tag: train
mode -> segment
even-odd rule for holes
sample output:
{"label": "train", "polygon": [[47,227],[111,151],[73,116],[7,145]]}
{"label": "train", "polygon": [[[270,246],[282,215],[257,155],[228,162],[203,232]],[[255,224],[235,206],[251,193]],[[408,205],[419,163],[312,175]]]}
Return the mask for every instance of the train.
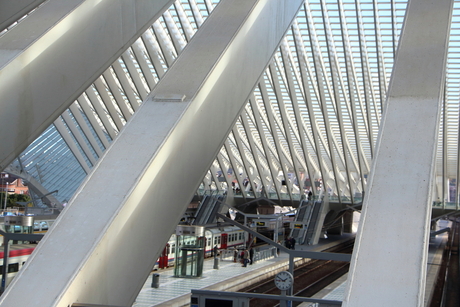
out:
{"label": "train", "polygon": [[[219,250],[223,250],[236,248],[240,250],[246,248],[250,242],[255,241],[254,237],[236,226],[217,226],[205,228],[205,247],[204,249],[205,257],[212,257],[215,247]],[[23,266],[38,244],[12,244],[9,248],[8,273],[6,281],[7,286],[16,274]],[[156,270],[166,268],[174,265],[175,260],[178,249],[176,245],[176,235],[172,234],[169,239],[159,258],[157,260],[153,269]],[[34,233],[44,233],[53,225],[54,220],[40,220],[34,222]],[[2,271],[4,252],[0,247],[0,274]],[[273,230],[275,222],[272,220],[264,226],[269,230]],[[287,222],[292,221],[292,218],[284,218],[280,226]],[[13,226],[16,233],[20,232],[20,228]],[[256,222],[254,225],[260,230]]]}
{"label": "train", "polygon": [[[260,241],[236,226],[217,226],[213,227],[207,227],[205,231],[205,257],[211,257],[215,246],[218,250],[234,249],[232,248],[243,249],[250,246],[250,242],[261,243]],[[285,229],[290,229],[290,223],[294,221],[295,214],[290,214],[277,219],[272,218],[262,219],[254,219],[249,226],[258,232],[271,239],[274,239],[274,233],[277,226],[278,228],[278,237],[283,238],[285,235]],[[177,250],[176,243],[176,237],[174,233],[168,241],[153,269],[161,269],[174,265]]]}
{"label": "train", "polygon": [[[25,264],[37,245],[35,242],[20,242],[14,241],[9,245],[8,260],[7,277],[5,280],[5,286],[7,286],[18,272]],[[33,226],[33,231],[31,231],[30,227],[26,227],[17,225],[8,225],[0,224],[0,228],[2,231],[6,231],[10,233],[28,233],[43,234],[47,232],[55,221],[55,219],[45,219],[43,220],[35,220]],[[4,257],[4,251],[3,246],[0,248],[0,275],[3,271]],[[0,241],[3,245],[3,239],[0,239]]]}
{"label": "train", "polygon": [[[205,247],[205,254],[208,258],[216,245],[218,249],[224,249],[243,246],[245,242],[245,232],[238,228],[233,226],[226,226],[228,227],[214,228],[210,228],[205,231],[206,242]],[[10,283],[19,270],[23,267],[37,245],[38,244],[13,244],[9,246],[9,250],[7,276],[5,283],[6,287]],[[174,265],[176,253],[176,236],[174,233],[167,242],[162,254],[156,263],[154,269],[166,268]],[[48,225],[48,221],[40,221],[34,225],[34,232],[39,233],[46,232],[51,225],[51,221]],[[0,248],[0,275],[3,270],[4,250]]]}
{"label": "train", "polygon": [[[9,253],[7,273],[7,277],[5,280],[5,286],[7,286],[11,281],[17,273],[25,264],[27,260],[30,256],[34,250],[37,244],[15,244],[9,246]],[[1,248],[0,257],[0,275],[3,271],[4,252]]]}
{"label": "train", "polygon": [[50,229],[53,224],[55,220],[56,219],[42,219],[38,220],[33,221],[33,232],[31,228],[31,227],[12,224],[10,225],[5,225],[5,223],[0,223],[0,230],[11,233],[30,233],[41,234],[45,233]]}
{"label": "train", "polygon": [[[218,250],[234,248],[242,248],[248,244],[253,239],[251,235],[245,235],[246,232],[235,226],[225,226],[223,227],[217,227],[207,228],[205,231],[205,246],[204,251],[205,257],[211,257],[216,246]],[[161,269],[173,266],[176,256],[178,248],[176,245],[176,236],[174,233],[168,241],[153,269]]]}

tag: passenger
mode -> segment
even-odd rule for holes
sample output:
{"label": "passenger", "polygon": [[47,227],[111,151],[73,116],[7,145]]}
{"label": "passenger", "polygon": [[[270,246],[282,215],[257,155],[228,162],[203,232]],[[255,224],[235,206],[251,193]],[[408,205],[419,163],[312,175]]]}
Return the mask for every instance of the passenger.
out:
{"label": "passenger", "polygon": [[249,249],[249,253],[250,265],[254,264],[253,263],[254,253],[254,251],[252,247]]}
{"label": "passenger", "polygon": [[247,267],[247,265],[249,261],[249,252],[246,248],[246,250],[244,250],[243,255],[243,265],[241,266],[246,267]]}
{"label": "passenger", "polygon": [[218,256],[218,248],[216,244],[215,247],[213,249],[213,254],[214,258],[217,258]]}
{"label": "passenger", "polygon": [[290,240],[290,245],[292,250],[295,250],[295,246],[296,242],[295,238],[292,237]]}
{"label": "passenger", "polygon": [[292,248],[291,247],[290,237],[289,239],[287,236],[285,240],[284,244],[285,242],[285,247],[288,249]]}

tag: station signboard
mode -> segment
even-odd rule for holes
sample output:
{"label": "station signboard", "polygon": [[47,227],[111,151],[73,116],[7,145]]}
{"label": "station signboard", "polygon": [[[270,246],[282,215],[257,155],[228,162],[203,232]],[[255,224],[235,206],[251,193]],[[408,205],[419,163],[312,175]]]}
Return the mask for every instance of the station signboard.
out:
{"label": "station signboard", "polygon": [[305,224],[301,223],[292,222],[291,225],[291,229],[303,229],[305,226]]}
{"label": "station signboard", "polygon": [[260,227],[268,227],[269,225],[269,221],[271,220],[265,219],[256,219],[255,221],[254,219],[255,226]]}

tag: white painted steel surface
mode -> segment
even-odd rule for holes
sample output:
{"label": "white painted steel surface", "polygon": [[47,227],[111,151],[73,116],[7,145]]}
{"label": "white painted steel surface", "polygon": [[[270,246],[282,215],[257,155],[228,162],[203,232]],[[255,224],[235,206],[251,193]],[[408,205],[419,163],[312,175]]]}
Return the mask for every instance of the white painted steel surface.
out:
{"label": "white painted steel surface", "polygon": [[433,187],[436,145],[438,135],[442,96],[444,88],[446,55],[453,0],[432,1],[428,0],[410,1],[389,89],[386,108],[376,149],[376,156],[367,190],[359,231],[353,254],[346,297],[343,306],[351,307],[385,306],[423,306],[431,209],[431,195]]}
{"label": "white painted steel surface", "polygon": [[39,5],[46,0],[13,0],[15,1],[7,0],[0,0],[0,32],[14,23],[27,14]]}
{"label": "white painted steel surface", "polygon": [[[145,279],[195,191],[199,182],[226,138],[243,106],[303,1],[239,0],[221,2],[194,38],[110,148],[56,223],[52,230],[40,244],[27,265],[1,298],[0,306],[66,306],[75,302],[122,305],[132,304]],[[165,102],[160,98],[178,94],[186,96],[186,102]],[[179,192],[175,184],[179,179],[181,183]]]}
{"label": "white painted steel surface", "polygon": [[0,108],[0,122],[9,129],[0,129],[0,137],[2,144],[0,151],[0,170],[10,163],[36,138],[99,76],[106,70],[109,65],[145,31],[161,13],[171,5],[172,0],[148,0],[126,1],[98,0],[50,0],[13,29],[0,37]]}
{"label": "white painted steel surface", "polygon": [[[212,188],[222,193],[228,189],[234,179],[239,183],[246,177],[256,182],[259,192],[262,186],[272,199],[299,199],[304,191],[296,185],[296,180],[303,181],[308,174],[311,181],[323,179],[323,193],[329,191],[333,200],[358,204],[365,189],[387,87],[406,7],[407,0],[393,0],[389,6],[387,0],[366,1],[310,0],[304,5],[286,34],[271,63],[247,104],[242,118],[237,121],[225,145],[218,154],[201,187]],[[147,94],[164,74],[219,1],[215,0],[180,0],[171,6],[118,58],[97,78],[57,120],[65,123],[65,129],[50,127],[21,154],[26,170],[38,179],[43,178],[50,190],[60,189],[59,199],[63,202],[71,197],[85,176],[136,110]],[[460,10],[454,10],[447,68],[445,100],[438,144],[436,189],[432,200],[450,201],[439,205],[458,209],[457,177],[459,173],[458,128],[459,74],[457,54],[460,34]],[[229,168],[242,176],[227,177],[225,182],[217,181],[215,172],[226,172]],[[49,2],[24,20],[21,24],[53,6]],[[59,150],[68,154],[60,154],[60,166],[50,154]],[[1,130],[11,130],[11,122],[0,122],[5,125]],[[64,137],[77,145],[69,145],[70,152],[64,142]],[[284,186],[280,184],[286,176],[290,178]],[[68,59],[79,54],[68,54]],[[50,18],[41,18],[47,24]],[[243,197],[251,196],[243,191]],[[321,192],[314,189],[315,196]],[[7,1],[15,4],[20,1]],[[54,133],[53,141],[49,136]]]}

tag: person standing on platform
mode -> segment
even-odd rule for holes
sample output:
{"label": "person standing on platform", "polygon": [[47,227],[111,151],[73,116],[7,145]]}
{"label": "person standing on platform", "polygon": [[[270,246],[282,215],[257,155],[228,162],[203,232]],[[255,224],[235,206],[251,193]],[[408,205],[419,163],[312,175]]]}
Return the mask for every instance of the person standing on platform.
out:
{"label": "person standing on platform", "polygon": [[254,253],[254,251],[252,247],[249,249],[249,253],[250,265],[254,264],[253,263]]}
{"label": "person standing on platform", "polygon": [[249,252],[246,248],[246,250],[244,250],[243,255],[243,267],[247,267],[247,265],[249,261]]}
{"label": "person standing on platform", "polygon": [[217,256],[218,252],[218,248],[216,244],[213,249],[214,256],[213,254],[214,258],[217,258],[218,254]]}
{"label": "person standing on platform", "polygon": [[293,250],[295,250],[295,246],[296,242],[295,238],[292,237],[290,240],[290,248]]}
{"label": "person standing on platform", "polygon": [[287,236],[285,240],[284,244],[285,242],[285,247],[288,249],[292,248],[291,247],[290,237],[289,239]]}
{"label": "person standing on platform", "polygon": [[233,249],[233,255],[234,259],[233,257],[233,262],[237,262],[238,255],[238,251],[234,246]]}

